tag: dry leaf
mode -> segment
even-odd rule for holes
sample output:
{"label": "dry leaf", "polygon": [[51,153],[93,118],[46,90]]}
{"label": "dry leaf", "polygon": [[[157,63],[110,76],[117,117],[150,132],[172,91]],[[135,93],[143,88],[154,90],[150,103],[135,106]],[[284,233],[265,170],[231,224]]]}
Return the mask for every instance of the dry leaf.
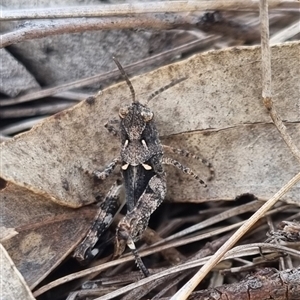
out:
{"label": "dry leaf", "polygon": [[24,279],[20,273],[15,266],[13,262],[4,248],[0,243],[0,256],[1,276],[1,280],[0,299],[7,300],[14,300],[18,299],[27,300],[33,300],[35,299],[32,294]]}
{"label": "dry leaf", "polygon": [[7,227],[14,227],[19,234],[2,242],[19,271],[21,272],[31,289],[44,279],[53,269],[59,265],[62,260],[68,256],[75,246],[83,237],[86,233],[96,213],[96,208],[92,206],[76,210],[61,206],[46,199],[42,196],[33,193],[26,189],[9,183],[1,192],[2,222]]}
{"label": "dry leaf", "polygon": [[[168,143],[200,154],[212,162],[218,175],[206,190],[172,168],[168,170],[168,177],[170,182],[168,198],[174,201],[206,201],[214,199],[232,199],[241,193],[251,192],[259,197],[268,198],[293,176],[299,168],[270,122],[270,118],[261,101],[260,47],[241,47],[198,54],[184,61],[167,66],[150,73],[131,79],[139,99],[142,103],[150,93],[178,78],[188,76],[188,79],[161,94],[149,103],[155,114],[160,134],[166,136],[173,135],[165,139]],[[131,101],[129,88],[123,83],[104,90],[95,98],[90,98],[71,109],[49,118],[29,132],[18,136],[2,145],[2,178],[41,194],[61,204],[73,207],[77,207],[93,202],[95,197],[106,193],[114,177],[100,184],[96,184],[81,168],[91,171],[102,168],[120,153],[118,140],[110,136],[103,124],[112,118],[117,118],[119,106]],[[299,109],[298,105],[299,89],[299,42],[293,42],[272,47],[272,65],[274,89],[274,100],[280,114],[287,124],[296,144],[299,145]],[[284,199],[297,203],[300,188],[298,184]],[[205,168],[190,161],[189,165],[194,167],[204,179],[207,175]]]}
{"label": "dry leaf", "polygon": [[[213,130],[205,135],[200,131],[195,131],[191,133],[184,133],[173,136],[166,139],[166,143],[173,146],[186,145],[193,149],[203,150],[202,145],[206,148],[211,149],[212,160],[216,169],[216,179],[210,183],[208,189],[199,189],[198,183],[193,180],[185,180],[184,184],[184,188],[181,192],[176,178],[171,177],[169,183],[169,194],[171,198],[175,198],[177,193],[183,193],[182,199],[189,199],[189,202],[203,202],[215,199],[233,200],[233,196],[248,193],[256,194],[260,199],[267,200],[281,188],[300,168],[298,161],[290,152],[273,124],[263,123],[259,124],[252,124],[236,126],[222,130]],[[298,184],[291,189],[283,198],[287,203],[300,205],[299,199],[300,185]],[[300,146],[300,124],[289,124],[287,127],[295,143]],[[175,175],[180,176],[179,172],[175,169]]]}

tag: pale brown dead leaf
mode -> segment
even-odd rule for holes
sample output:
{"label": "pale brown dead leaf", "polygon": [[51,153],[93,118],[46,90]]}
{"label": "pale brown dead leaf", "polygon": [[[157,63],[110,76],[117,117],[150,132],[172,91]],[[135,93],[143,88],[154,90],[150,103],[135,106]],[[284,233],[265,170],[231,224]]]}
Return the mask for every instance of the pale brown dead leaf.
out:
{"label": "pale brown dead leaf", "polygon": [[2,245],[0,243],[0,256],[1,276],[1,280],[0,299],[11,300],[19,299],[26,300],[33,300],[35,299],[32,294],[24,279],[20,273],[15,266],[14,263]]}
{"label": "pale brown dead leaf", "polygon": [[[198,153],[212,162],[217,174],[216,178],[206,190],[174,169],[168,169],[169,187],[168,198],[174,201],[208,201],[214,199],[233,199],[240,193],[251,192],[262,198],[269,198],[300,169],[271,124],[269,116],[261,101],[260,47],[243,47],[210,52],[196,55],[187,60],[164,67],[153,72],[131,79],[139,100],[143,103],[152,92],[176,79],[187,76],[188,79],[161,94],[148,104],[154,111],[160,135],[167,137],[168,144]],[[76,207],[93,202],[96,196],[105,194],[114,178],[97,185],[81,168],[91,171],[101,169],[117,156],[120,147],[117,139],[110,136],[103,124],[112,118],[117,118],[119,106],[131,102],[130,93],[126,84],[122,83],[105,90],[94,99],[90,98],[73,108],[49,118],[28,133],[20,135],[2,145],[3,166],[1,175],[4,179],[44,195],[61,204]],[[272,65],[274,88],[274,101],[282,118],[287,122],[295,143],[299,146],[299,110],[298,105],[300,76],[298,66],[300,42],[293,42],[272,47]],[[298,204],[299,184],[282,199]],[[198,163],[188,162],[204,179],[209,174]]]}
{"label": "pale brown dead leaf", "polygon": [[[278,189],[300,169],[297,159],[292,155],[273,124],[261,123],[256,124],[252,124],[236,126],[222,130],[216,130],[209,132],[207,137],[200,131],[178,134],[165,139],[168,144],[173,146],[186,145],[191,148],[202,150],[202,146],[205,142],[204,148],[211,148],[214,166],[216,166],[216,179],[209,183],[208,189],[199,189],[198,183],[193,180],[185,180],[183,184],[184,188],[181,192],[183,196],[183,199],[187,199],[191,202],[204,202],[208,199],[213,200],[233,200],[234,195],[240,195],[246,193],[251,193],[256,195],[263,200],[267,200],[271,195],[276,193]],[[298,183],[283,199],[287,203],[300,205],[299,198],[299,192],[300,186]],[[172,176],[169,176],[169,194],[171,198],[175,198],[177,193],[179,193],[178,180]],[[289,133],[294,137],[294,142],[300,145],[300,124],[288,124]],[[175,176],[181,176],[178,170],[174,170]]]}
{"label": "pale brown dead leaf", "polygon": [[76,210],[58,205],[39,195],[35,194],[24,188],[9,183],[1,192],[2,222],[6,227],[14,227],[18,234],[2,242],[19,271],[20,271],[31,289],[40,282],[72,252],[77,243],[81,240],[86,233],[96,213],[96,208],[92,206]]}

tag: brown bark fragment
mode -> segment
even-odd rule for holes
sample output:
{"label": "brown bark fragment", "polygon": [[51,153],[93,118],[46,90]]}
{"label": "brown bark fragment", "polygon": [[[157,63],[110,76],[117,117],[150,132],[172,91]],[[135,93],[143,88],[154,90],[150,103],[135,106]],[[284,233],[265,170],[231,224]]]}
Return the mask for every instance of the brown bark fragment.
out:
{"label": "brown bark fragment", "polygon": [[189,299],[206,300],[269,300],[300,300],[300,268],[281,271],[277,271],[276,269],[266,268],[254,274],[249,276],[244,280],[237,283],[224,285],[213,289],[208,289],[193,293]]}

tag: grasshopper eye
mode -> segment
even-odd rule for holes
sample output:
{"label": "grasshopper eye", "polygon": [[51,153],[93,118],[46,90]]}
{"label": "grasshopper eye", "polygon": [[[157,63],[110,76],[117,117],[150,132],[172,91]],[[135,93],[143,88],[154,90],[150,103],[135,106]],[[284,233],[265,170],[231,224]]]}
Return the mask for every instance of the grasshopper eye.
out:
{"label": "grasshopper eye", "polygon": [[142,110],[141,115],[146,123],[147,122],[148,122],[153,119],[154,114],[150,111],[143,111]]}
{"label": "grasshopper eye", "polygon": [[126,105],[125,107],[121,107],[119,110],[119,114],[120,118],[124,118],[128,115],[129,111],[129,109]]}

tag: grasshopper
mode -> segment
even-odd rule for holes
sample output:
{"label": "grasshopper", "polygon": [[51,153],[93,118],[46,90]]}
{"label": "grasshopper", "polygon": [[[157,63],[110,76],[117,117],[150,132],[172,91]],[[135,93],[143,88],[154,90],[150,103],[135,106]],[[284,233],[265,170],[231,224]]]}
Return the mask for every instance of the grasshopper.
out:
{"label": "grasshopper", "polygon": [[[93,174],[97,179],[104,180],[113,172],[117,165],[121,165],[121,171],[124,183],[127,212],[125,216],[119,223],[116,230],[114,257],[118,257],[124,252],[126,245],[130,248],[135,257],[137,264],[145,276],[149,276],[149,271],[147,270],[138,254],[134,243],[140,239],[148,224],[151,215],[159,206],[163,201],[167,192],[166,175],[163,165],[172,165],[184,172],[192,176],[206,187],[204,181],[197,176],[190,168],[184,166],[179,162],[175,160],[164,156],[164,148],[175,153],[199,160],[209,168],[210,172],[210,181],[214,176],[214,171],[210,163],[203,159],[184,150],[172,148],[168,146],[163,146],[160,141],[158,132],[154,120],[154,113],[145,105],[136,100],[134,89],[128,77],[123,68],[117,59],[113,58],[121,73],[124,77],[131,92],[132,98],[132,104],[123,106],[119,110],[119,120],[117,123],[120,128],[116,128],[115,121],[106,124],[106,128],[115,135],[119,136],[121,143],[121,148],[120,155],[116,158],[102,171],[94,171]],[[89,232],[84,240],[76,249],[74,255],[77,259],[83,261],[93,257],[98,254],[98,249],[94,247],[99,238],[104,231],[110,224],[113,218],[113,214],[117,209],[118,195],[121,189],[121,184],[116,182],[112,187],[101,205],[97,216]],[[183,78],[174,82],[150,95],[148,101],[155,97],[158,93],[187,78]]]}

